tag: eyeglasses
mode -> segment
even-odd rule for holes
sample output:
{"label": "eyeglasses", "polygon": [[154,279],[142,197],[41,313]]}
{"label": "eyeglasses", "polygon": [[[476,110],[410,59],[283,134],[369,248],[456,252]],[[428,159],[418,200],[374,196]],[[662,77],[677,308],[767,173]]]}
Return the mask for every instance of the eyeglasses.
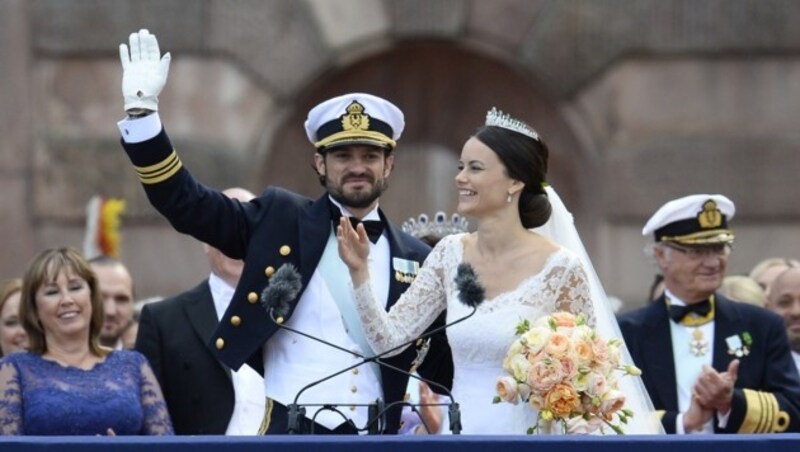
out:
{"label": "eyeglasses", "polygon": [[684,254],[689,258],[695,260],[700,260],[709,257],[723,258],[728,257],[734,246],[730,243],[705,245],[694,247],[689,247],[680,245],[673,243],[662,243],[662,245],[680,252]]}

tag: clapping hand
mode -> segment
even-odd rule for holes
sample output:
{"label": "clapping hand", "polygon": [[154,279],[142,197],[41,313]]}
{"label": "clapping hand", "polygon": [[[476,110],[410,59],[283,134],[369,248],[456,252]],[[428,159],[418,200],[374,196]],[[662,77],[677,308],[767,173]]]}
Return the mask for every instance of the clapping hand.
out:
{"label": "clapping hand", "polygon": [[369,246],[370,242],[363,224],[358,224],[357,228],[354,229],[348,218],[343,216],[337,228],[337,237],[339,254],[342,261],[346,264],[350,271],[354,287],[358,287],[369,278],[368,269],[368,258],[370,250]]}
{"label": "clapping hand", "polygon": [[739,360],[732,360],[725,372],[718,372],[710,366],[705,365],[694,387],[694,394],[700,404],[707,408],[715,410],[723,415],[730,410],[734,388],[738,373],[739,364]]}
{"label": "clapping hand", "polygon": [[704,407],[699,401],[695,394],[693,395],[689,409],[684,413],[683,417],[684,431],[688,433],[701,430],[708,421],[712,419],[714,412],[712,409]]}
{"label": "clapping hand", "polygon": [[171,57],[169,52],[161,56],[158,43],[155,35],[150,34],[148,30],[143,29],[138,32],[131,34],[129,38],[130,48],[124,43],[119,46],[120,58],[123,69],[122,89],[125,111],[130,114],[158,110],[158,96],[166,83]]}

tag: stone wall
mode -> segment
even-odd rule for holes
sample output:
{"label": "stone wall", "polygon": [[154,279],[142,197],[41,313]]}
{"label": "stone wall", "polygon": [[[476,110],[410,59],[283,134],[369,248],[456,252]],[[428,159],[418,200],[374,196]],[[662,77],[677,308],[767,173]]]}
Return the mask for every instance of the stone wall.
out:
{"label": "stone wall", "polygon": [[[799,115],[800,3],[789,0],[621,0],[611,2],[528,0],[137,0],[0,0],[0,206],[4,210],[0,232],[6,243],[0,257],[0,278],[19,275],[30,258],[43,247],[81,244],[85,205],[92,194],[124,197],[128,203],[123,230],[122,256],[131,267],[141,296],[168,295],[193,286],[209,271],[197,242],[174,232],[149,206],[118,143],[115,123],[121,116],[117,47],[133,31],[146,27],[158,35],[162,50],[173,52],[170,80],[161,98],[161,115],[185,163],[200,179],[217,188],[242,185],[256,192],[275,182],[314,197],[321,192],[309,166],[311,153],[300,126],[308,108],[326,96],[360,88],[394,98],[406,111],[409,127],[401,144],[409,147],[409,156],[395,176],[384,206],[398,221],[416,213],[454,208],[454,198],[440,193],[455,173],[449,166],[487,108],[495,104],[534,124],[551,145],[551,181],[570,205],[606,288],[632,305],[639,305],[653,273],[642,258],[640,228],[651,212],[669,198],[692,192],[722,192],[736,200],[739,238],[730,270],[743,273],[759,258],[777,254],[800,258],[800,240],[794,232],[800,219],[800,204],[793,202],[800,141],[794,122]],[[427,187],[437,193],[407,193],[414,187]]]}

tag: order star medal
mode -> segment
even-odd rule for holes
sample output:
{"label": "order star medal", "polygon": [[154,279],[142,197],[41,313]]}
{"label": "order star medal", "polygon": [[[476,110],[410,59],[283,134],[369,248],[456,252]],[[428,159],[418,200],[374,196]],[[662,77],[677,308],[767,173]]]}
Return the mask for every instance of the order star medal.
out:
{"label": "order star medal", "polygon": [[708,341],[704,339],[704,334],[699,328],[695,328],[692,334],[692,339],[689,344],[690,350],[693,355],[699,357],[704,356],[708,353],[709,349],[709,345]]}

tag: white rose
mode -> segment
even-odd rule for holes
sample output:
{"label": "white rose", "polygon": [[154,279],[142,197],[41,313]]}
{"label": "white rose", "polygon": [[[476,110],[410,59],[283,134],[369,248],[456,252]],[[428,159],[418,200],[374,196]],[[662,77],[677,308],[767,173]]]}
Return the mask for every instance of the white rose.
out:
{"label": "white rose", "polygon": [[546,327],[537,326],[532,328],[522,336],[531,354],[534,355],[540,351],[549,340],[552,330]]}

